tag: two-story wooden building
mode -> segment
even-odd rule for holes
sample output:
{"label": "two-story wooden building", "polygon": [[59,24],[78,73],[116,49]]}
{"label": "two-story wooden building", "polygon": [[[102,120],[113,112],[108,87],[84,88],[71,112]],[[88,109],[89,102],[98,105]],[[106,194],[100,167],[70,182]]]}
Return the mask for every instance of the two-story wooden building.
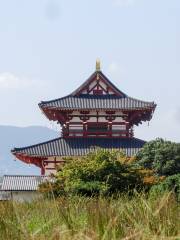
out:
{"label": "two-story wooden building", "polygon": [[56,166],[64,162],[63,157],[72,156],[82,156],[94,150],[98,147],[111,150],[113,149],[122,150],[129,156],[135,155],[144,144],[145,142],[142,140],[134,138],[133,126],[141,124],[144,121],[150,121],[156,106],[155,102],[146,102],[130,97],[118,89],[102,72],[100,68],[100,62],[96,61],[96,71],[77,89],[69,95],[61,98],[50,101],[43,101],[38,105],[46,117],[51,121],[55,121],[61,125],[61,137],[50,141],[27,147],[13,149],[12,152],[17,158],[27,163],[33,164],[41,168],[41,174],[48,174],[56,171]]}

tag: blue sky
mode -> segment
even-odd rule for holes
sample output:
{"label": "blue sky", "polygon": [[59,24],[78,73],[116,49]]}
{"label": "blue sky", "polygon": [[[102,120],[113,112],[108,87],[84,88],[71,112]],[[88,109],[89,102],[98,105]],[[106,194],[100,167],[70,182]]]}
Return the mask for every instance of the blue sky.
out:
{"label": "blue sky", "polygon": [[41,113],[37,105],[42,100],[48,100],[63,96],[70,93],[82,83],[94,71],[96,58],[100,58],[102,63],[102,70],[114,84],[129,95],[144,100],[155,101],[158,105],[153,119],[148,127],[146,123],[136,129],[136,136],[147,140],[157,137],[180,141],[180,13],[180,0],[75,0],[33,0],[29,1],[19,0],[0,0],[0,105],[0,124],[20,126],[39,125],[51,127],[50,123]]}

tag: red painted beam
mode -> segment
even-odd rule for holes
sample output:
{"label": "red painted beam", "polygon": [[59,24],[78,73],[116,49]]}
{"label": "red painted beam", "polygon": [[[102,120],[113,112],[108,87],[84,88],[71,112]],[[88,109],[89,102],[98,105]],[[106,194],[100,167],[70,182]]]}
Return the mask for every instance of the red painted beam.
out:
{"label": "red painted beam", "polygon": [[14,154],[16,158],[17,158],[25,163],[30,164],[32,164],[40,168],[41,168],[41,173],[43,172],[44,174],[44,160],[45,160],[49,159],[45,157],[38,157],[30,156],[20,153],[16,153]]}

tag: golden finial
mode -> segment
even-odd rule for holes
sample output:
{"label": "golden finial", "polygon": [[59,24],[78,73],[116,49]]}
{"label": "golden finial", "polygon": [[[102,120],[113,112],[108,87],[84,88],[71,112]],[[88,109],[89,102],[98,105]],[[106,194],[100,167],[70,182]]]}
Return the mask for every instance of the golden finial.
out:
{"label": "golden finial", "polygon": [[98,58],[96,61],[96,71],[100,71],[101,69],[100,64],[101,66],[100,60]]}

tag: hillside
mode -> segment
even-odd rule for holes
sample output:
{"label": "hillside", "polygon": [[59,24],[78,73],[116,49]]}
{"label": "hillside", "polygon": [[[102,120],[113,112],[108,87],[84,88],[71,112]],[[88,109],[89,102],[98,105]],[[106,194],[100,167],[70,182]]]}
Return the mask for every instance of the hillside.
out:
{"label": "hillside", "polygon": [[54,138],[58,137],[58,133],[57,132],[45,127],[38,126],[24,127],[4,126],[0,126],[0,176],[4,174],[38,174],[40,173],[40,169],[36,167],[29,166],[25,164],[20,161],[14,161],[14,159],[10,151],[12,148],[17,147],[21,147],[26,146],[48,140]]}

